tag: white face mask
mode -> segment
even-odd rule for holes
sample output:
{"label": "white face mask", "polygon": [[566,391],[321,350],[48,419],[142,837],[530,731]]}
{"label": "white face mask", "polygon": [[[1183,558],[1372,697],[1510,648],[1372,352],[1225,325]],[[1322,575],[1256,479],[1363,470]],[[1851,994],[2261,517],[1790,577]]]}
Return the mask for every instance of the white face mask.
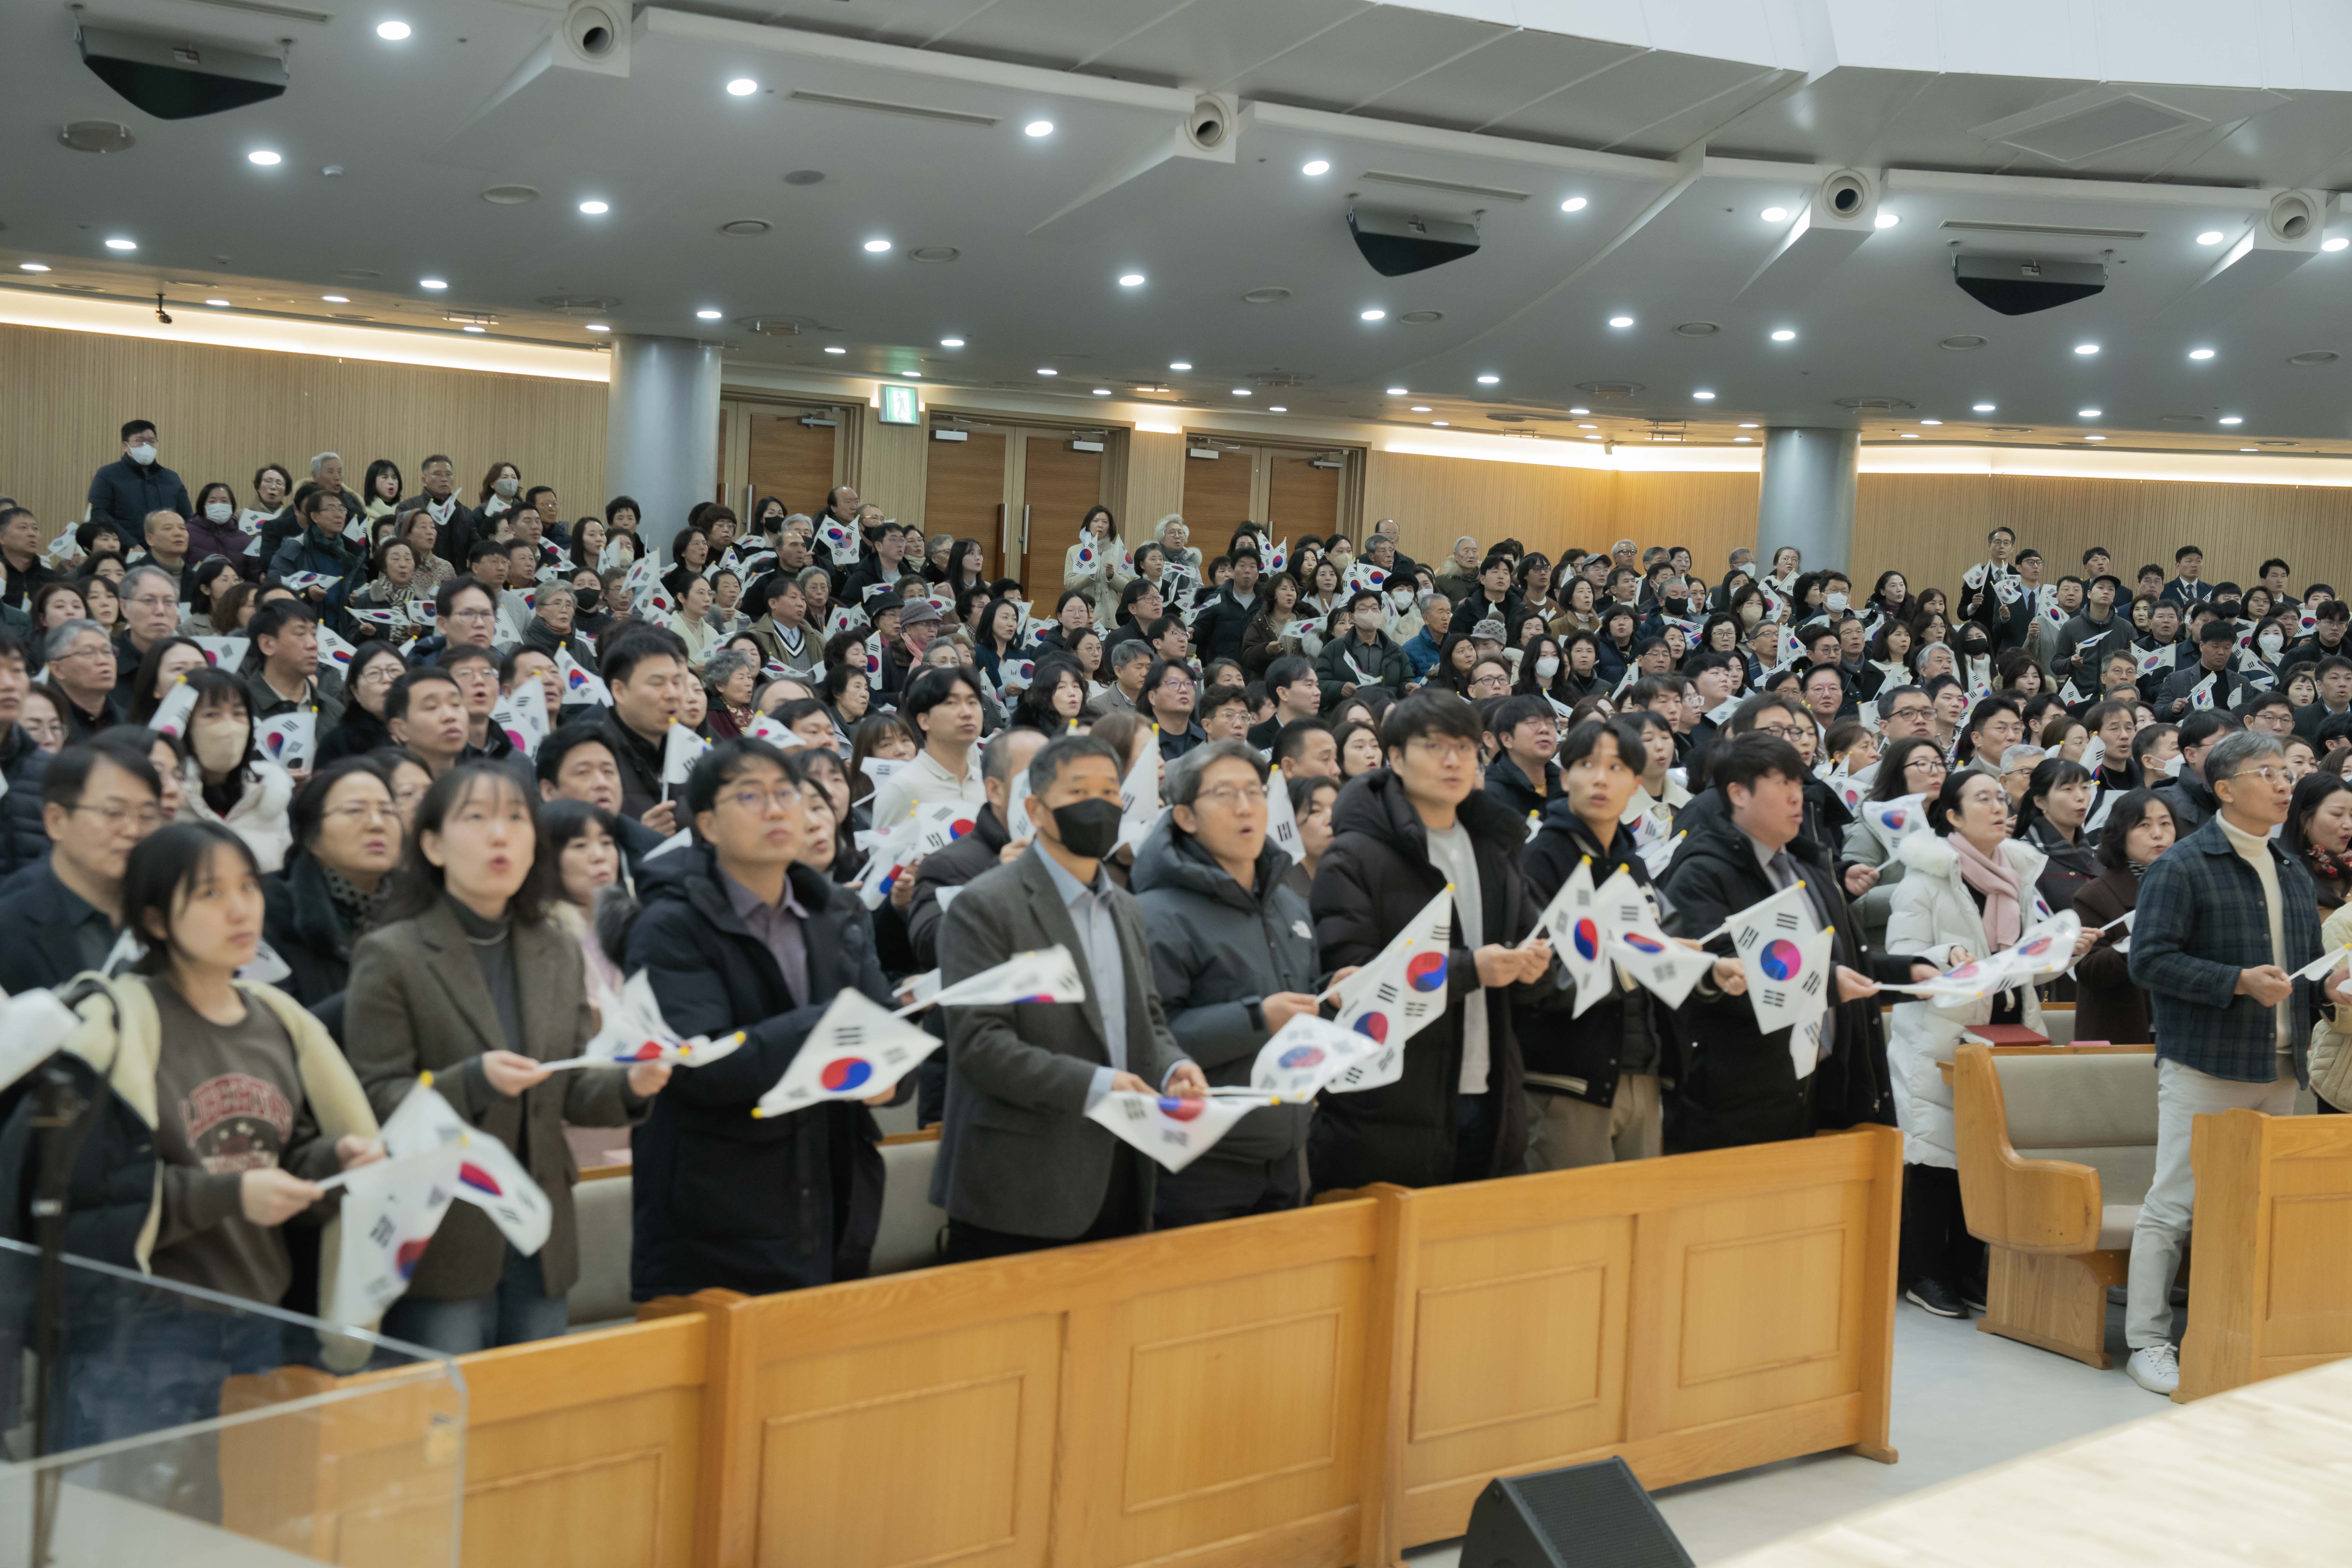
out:
{"label": "white face mask", "polygon": [[218,501],[207,503],[205,510],[205,515],[208,521],[215,524],[225,524],[231,521],[234,514],[234,509],[229,503]]}
{"label": "white face mask", "polygon": [[1390,595],[1400,613],[1410,612],[1412,603],[1412,596],[1410,593],[1401,592]]}
{"label": "white face mask", "polygon": [[1555,676],[1559,668],[1559,661],[1556,657],[1545,656],[1536,660],[1536,670],[1539,679],[1549,680]]}
{"label": "white face mask", "polygon": [[240,764],[247,752],[248,734],[247,723],[239,719],[216,719],[201,721],[193,726],[191,747],[202,767],[210,773],[225,773]]}
{"label": "white face mask", "polygon": [[2259,646],[2265,658],[2275,660],[2282,652],[2284,645],[2283,636],[2277,632],[2264,633],[2259,640]]}
{"label": "white face mask", "polygon": [[496,493],[503,498],[511,498],[516,494],[519,488],[519,480],[510,477],[501,477],[496,480],[493,487]]}
{"label": "white face mask", "polygon": [[151,465],[155,461],[157,455],[157,448],[152,443],[144,443],[132,447],[128,454],[135,463],[142,467]]}
{"label": "white face mask", "polygon": [[1843,612],[1848,606],[1848,595],[1842,593],[1830,593],[1825,595],[1824,603],[1826,608],[1833,612]]}

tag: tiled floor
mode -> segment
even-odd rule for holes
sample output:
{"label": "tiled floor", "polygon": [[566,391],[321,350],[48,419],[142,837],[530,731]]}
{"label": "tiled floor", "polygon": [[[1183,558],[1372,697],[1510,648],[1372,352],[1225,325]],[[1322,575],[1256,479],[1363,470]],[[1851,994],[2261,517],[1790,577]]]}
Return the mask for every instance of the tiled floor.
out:
{"label": "tiled floor", "polygon": [[[1663,1514],[1696,1563],[1706,1564],[1915,1490],[2121,1423],[2173,1409],[2169,1403],[2138,1388],[2122,1372],[2121,1306],[2109,1308],[2109,1349],[2117,1368],[2105,1373],[2060,1356],[1976,1331],[1974,1324],[1937,1319],[1905,1302],[1897,1309],[1893,1436],[1901,1462],[1886,1467],[1843,1452],[1794,1459],[1663,1490],[1654,1495]],[[1414,1568],[1456,1568],[1459,1543],[1446,1542],[1407,1555]]]}

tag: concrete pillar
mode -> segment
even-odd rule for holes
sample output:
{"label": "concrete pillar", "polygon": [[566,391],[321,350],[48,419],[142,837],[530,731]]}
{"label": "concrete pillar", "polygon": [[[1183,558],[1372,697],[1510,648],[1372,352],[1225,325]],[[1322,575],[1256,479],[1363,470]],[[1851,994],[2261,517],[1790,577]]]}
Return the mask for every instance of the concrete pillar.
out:
{"label": "concrete pillar", "polygon": [[605,497],[626,494],[639,501],[646,537],[666,544],[696,503],[717,497],[722,352],[719,345],[682,338],[618,334],[613,339],[605,480]]}
{"label": "concrete pillar", "polygon": [[1811,427],[1774,427],[1766,434],[1759,496],[1757,560],[1760,570],[1769,570],[1775,550],[1792,545],[1801,552],[1804,568],[1851,567],[1858,450],[1857,430]]}

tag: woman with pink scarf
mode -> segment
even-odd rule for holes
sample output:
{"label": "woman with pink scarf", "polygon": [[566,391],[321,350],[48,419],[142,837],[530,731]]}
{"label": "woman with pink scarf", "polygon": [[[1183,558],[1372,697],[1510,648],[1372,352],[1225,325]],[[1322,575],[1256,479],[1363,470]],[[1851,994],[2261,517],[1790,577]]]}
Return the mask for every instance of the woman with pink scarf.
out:
{"label": "woman with pink scarf", "polygon": [[[1969,1305],[1983,1308],[1985,1247],[1966,1232],[1958,1180],[1952,1092],[1936,1064],[1949,1059],[1969,1026],[2020,1023],[2039,1030],[2042,1012],[2030,984],[1979,999],[1930,998],[1902,1002],[1893,1011],[1887,1065],[1906,1162],[1899,1273],[1906,1299],[1936,1315],[1966,1319]],[[2026,841],[2011,837],[2010,805],[1998,774],[1968,768],[1949,774],[1926,812],[1929,830],[1907,836],[1897,851],[1907,870],[1895,889],[1885,941],[1888,952],[1913,956],[1944,970],[2008,949],[2043,918],[2034,887],[2046,857]]]}

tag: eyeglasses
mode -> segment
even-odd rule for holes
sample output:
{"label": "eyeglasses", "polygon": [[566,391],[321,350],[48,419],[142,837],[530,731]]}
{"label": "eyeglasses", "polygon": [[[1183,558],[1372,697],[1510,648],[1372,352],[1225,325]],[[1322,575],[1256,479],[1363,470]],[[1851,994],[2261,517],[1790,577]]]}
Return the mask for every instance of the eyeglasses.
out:
{"label": "eyeglasses", "polygon": [[457,609],[450,612],[447,618],[454,620],[468,622],[480,622],[491,620],[496,613],[489,608],[475,608],[473,609]]}
{"label": "eyeglasses", "polygon": [[740,813],[764,815],[773,808],[789,806],[800,803],[803,797],[797,787],[786,784],[772,790],[746,787],[731,790],[723,797]]}
{"label": "eyeglasses", "polygon": [[1409,749],[1417,749],[1442,763],[1448,764],[1475,761],[1479,749],[1475,742],[1423,739],[1415,739],[1408,742]]}
{"label": "eyeglasses", "polygon": [[1770,725],[1759,725],[1756,727],[1758,731],[1792,742],[1798,737],[1811,732],[1807,727],[1797,725],[1780,726]]}
{"label": "eyeglasses", "polygon": [[68,808],[71,812],[99,815],[110,829],[119,832],[126,826],[134,826],[142,835],[153,831],[163,822],[163,816],[158,806],[151,805],[131,809],[115,805],[94,806],[78,805]]}
{"label": "eyeglasses", "polygon": [[2294,774],[2283,766],[2263,765],[2256,767],[2242,768],[2237,773],[2209,781],[2209,784],[2250,777],[2258,778],[2268,784],[2284,780],[2292,782]]}
{"label": "eyeglasses", "polygon": [[396,819],[398,814],[395,803],[359,803],[332,810],[324,814],[353,824]]}
{"label": "eyeglasses", "polygon": [[1925,720],[1930,717],[1934,710],[1932,705],[1916,704],[1891,710],[1887,717],[1893,719]]}
{"label": "eyeglasses", "polygon": [[1234,785],[1227,784],[1202,791],[1200,798],[1214,805],[1221,809],[1232,809],[1237,805],[1253,806],[1262,805],[1267,800],[1267,792],[1263,785]]}
{"label": "eyeglasses", "polygon": [[127,601],[132,605],[150,609],[170,609],[174,607],[178,602],[176,596],[168,593],[142,593]]}
{"label": "eyeglasses", "polygon": [[1903,771],[1907,773],[1915,770],[1940,773],[1948,772],[1946,763],[1932,756],[1916,756],[1905,763]]}

